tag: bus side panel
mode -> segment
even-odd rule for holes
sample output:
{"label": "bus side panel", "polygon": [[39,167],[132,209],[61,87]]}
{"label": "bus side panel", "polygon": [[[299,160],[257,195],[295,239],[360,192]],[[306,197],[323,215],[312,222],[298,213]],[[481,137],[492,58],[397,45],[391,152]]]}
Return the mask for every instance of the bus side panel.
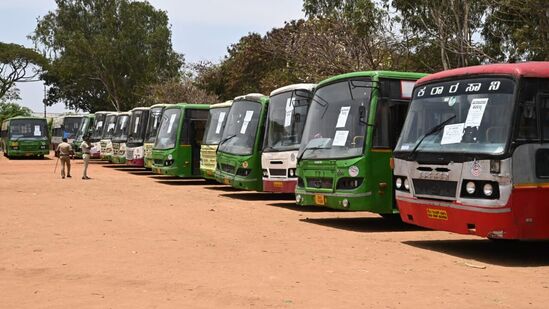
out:
{"label": "bus side panel", "polygon": [[370,160],[366,160],[368,167],[368,175],[366,176],[370,185],[370,189],[373,197],[372,204],[368,210],[377,213],[386,214],[399,213],[395,205],[394,205],[393,182],[393,174],[390,165],[390,161],[392,154],[391,149],[372,149],[369,155]]}

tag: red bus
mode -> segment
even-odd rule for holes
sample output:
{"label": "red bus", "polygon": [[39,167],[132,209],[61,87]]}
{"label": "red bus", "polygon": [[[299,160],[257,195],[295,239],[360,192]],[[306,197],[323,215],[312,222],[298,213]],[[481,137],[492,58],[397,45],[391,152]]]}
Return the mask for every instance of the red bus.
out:
{"label": "red bus", "polygon": [[482,65],[445,71],[431,75],[419,80],[414,88],[413,99],[398,143],[394,153],[394,175],[395,194],[402,220],[406,222],[428,228],[497,239],[549,239],[549,62],[527,62],[525,63]]}

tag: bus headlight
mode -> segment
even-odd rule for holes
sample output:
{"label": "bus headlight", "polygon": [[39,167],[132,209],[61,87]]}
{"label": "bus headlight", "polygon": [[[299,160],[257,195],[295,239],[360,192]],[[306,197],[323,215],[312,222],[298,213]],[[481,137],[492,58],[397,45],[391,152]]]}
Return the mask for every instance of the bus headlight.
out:
{"label": "bus headlight", "polygon": [[410,187],[408,179],[406,178],[404,181],[404,187],[408,192],[410,188]]}
{"label": "bus headlight", "polygon": [[263,177],[268,178],[269,174],[268,176],[268,172],[267,169],[262,169],[263,175]]}
{"label": "bus headlight", "polygon": [[169,154],[167,158],[169,162],[170,161],[174,159],[173,158],[172,154]]}
{"label": "bus headlight", "polygon": [[351,203],[347,200],[349,199],[345,199],[342,201],[342,205],[344,208],[348,208],[350,204]]}
{"label": "bus headlight", "polygon": [[297,204],[301,203],[302,199],[302,196],[300,194],[296,194],[296,203],[299,203]]}
{"label": "bus headlight", "polygon": [[486,183],[483,188],[483,191],[486,196],[492,196],[493,192],[493,187],[490,183]]}
{"label": "bus headlight", "polygon": [[466,192],[469,194],[474,194],[476,189],[476,186],[474,182],[470,181],[466,184]]}
{"label": "bus headlight", "polygon": [[399,176],[399,178],[397,178],[395,184],[397,189],[401,189],[402,187],[402,180]]}
{"label": "bus headlight", "polygon": [[297,176],[296,169],[294,168],[290,168],[288,171],[288,176],[291,177],[295,177]]}

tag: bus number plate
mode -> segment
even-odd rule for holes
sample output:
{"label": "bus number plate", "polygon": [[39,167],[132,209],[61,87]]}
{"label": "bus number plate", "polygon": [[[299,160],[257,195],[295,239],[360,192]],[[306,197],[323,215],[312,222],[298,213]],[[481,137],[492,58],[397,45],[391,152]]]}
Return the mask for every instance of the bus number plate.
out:
{"label": "bus number plate", "polygon": [[279,181],[275,181],[273,184],[274,187],[278,188],[282,188],[283,186],[283,182]]}
{"label": "bus number plate", "polygon": [[315,204],[318,205],[325,205],[325,197],[326,196],[322,195],[316,194],[318,195],[314,195]]}
{"label": "bus number plate", "polygon": [[230,179],[229,178],[225,178],[224,180],[224,184],[229,185],[230,185]]}
{"label": "bus number plate", "polygon": [[438,220],[448,220],[448,216],[446,210],[433,209],[429,208],[427,210],[427,214],[428,218]]}

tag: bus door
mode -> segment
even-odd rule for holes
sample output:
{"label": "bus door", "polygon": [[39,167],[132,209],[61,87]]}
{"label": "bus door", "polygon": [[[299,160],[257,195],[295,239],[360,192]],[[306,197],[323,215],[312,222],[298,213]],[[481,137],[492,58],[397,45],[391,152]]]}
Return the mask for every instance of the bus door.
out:
{"label": "bus door", "polygon": [[184,119],[182,139],[180,145],[190,145],[191,149],[191,175],[196,176],[200,176],[200,151],[203,138],[209,113],[209,110],[205,109],[186,109]]}

